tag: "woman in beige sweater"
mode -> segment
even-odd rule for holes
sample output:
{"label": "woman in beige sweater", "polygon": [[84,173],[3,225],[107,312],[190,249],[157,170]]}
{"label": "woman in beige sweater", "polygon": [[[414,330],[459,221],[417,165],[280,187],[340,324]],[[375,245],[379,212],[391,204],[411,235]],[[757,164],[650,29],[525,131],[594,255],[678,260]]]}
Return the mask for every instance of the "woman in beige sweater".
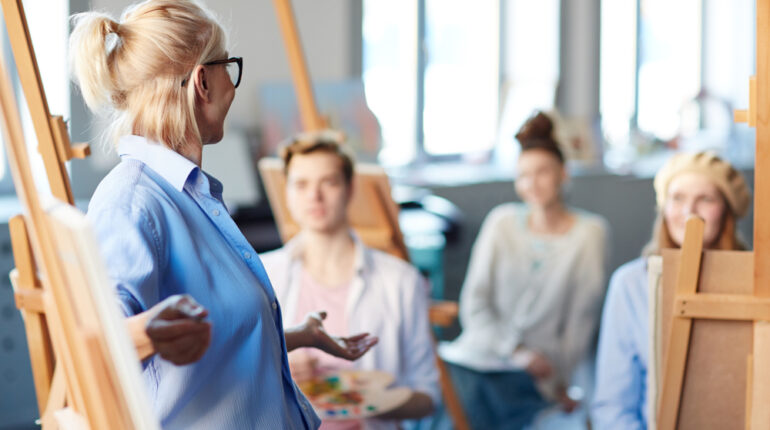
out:
{"label": "woman in beige sweater", "polygon": [[567,178],[563,155],[553,137],[553,123],[546,115],[539,113],[528,120],[516,136],[522,147],[515,184],[516,191],[524,203],[506,203],[495,208],[486,218],[473,248],[470,262],[460,299],[460,316],[463,332],[453,343],[441,345],[440,354],[448,361],[467,415],[474,428],[521,428],[530,422],[537,412],[552,402],[559,402],[567,410],[572,410],[577,404],[565,394],[575,366],[584,357],[595,334],[605,283],[604,279],[607,250],[607,224],[603,217],[566,206],[560,192]]}

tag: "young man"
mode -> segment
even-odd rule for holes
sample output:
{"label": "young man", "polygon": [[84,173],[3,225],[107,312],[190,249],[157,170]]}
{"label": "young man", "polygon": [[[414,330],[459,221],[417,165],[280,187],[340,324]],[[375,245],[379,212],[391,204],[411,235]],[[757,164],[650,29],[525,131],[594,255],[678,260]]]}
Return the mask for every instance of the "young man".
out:
{"label": "young man", "polygon": [[298,136],[281,154],[285,164],[287,202],[291,215],[301,228],[300,233],[282,248],[264,255],[263,262],[273,284],[282,307],[284,322],[290,323],[303,319],[307,312],[326,311],[325,328],[331,334],[367,332],[379,338],[379,344],[354,364],[308,348],[302,348],[289,356],[295,378],[303,377],[297,372],[312,366],[314,372],[349,368],[386,371],[395,377],[394,385],[407,387],[413,390],[411,397],[403,406],[378,418],[359,422],[333,423],[344,428],[397,428],[398,420],[424,417],[431,413],[440,396],[435,356],[428,319],[428,288],[418,271],[406,262],[364,245],[351,229],[347,217],[347,208],[352,196],[353,161],[340,147],[337,138],[327,133]]}

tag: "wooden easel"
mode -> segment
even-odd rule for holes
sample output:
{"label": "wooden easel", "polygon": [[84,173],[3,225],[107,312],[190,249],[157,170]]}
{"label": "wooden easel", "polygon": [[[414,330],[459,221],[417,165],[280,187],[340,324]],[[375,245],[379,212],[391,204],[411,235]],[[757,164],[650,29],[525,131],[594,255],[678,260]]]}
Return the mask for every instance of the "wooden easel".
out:
{"label": "wooden easel", "polygon": [[770,63],[767,54],[770,47],[770,0],[756,0],[757,32],[756,76],[750,79],[750,101],[748,111],[736,111],[735,120],[756,127],[756,143],[754,199],[754,251],[702,251],[703,222],[697,218],[688,221],[685,239],[681,251],[667,251],[663,253],[663,309],[661,322],[664,350],[662,389],[657,407],[657,430],[720,428],[725,429],[770,429],[770,366],[770,233],[770,100]]}
{"label": "wooden easel", "polygon": [[[348,214],[352,225],[364,243],[374,248],[382,250],[404,260],[410,259],[398,223],[398,207],[392,200],[388,178],[383,169],[376,165],[358,164],[356,168],[356,192],[351,202]],[[326,121],[322,118],[318,111],[291,4],[288,0],[275,0],[274,3],[292,72],[292,76],[297,97],[302,126],[305,131],[318,131],[327,127]],[[286,242],[299,231],[299,227],[289,213],[285,199],[285,183],[282,160],[275,158],[263,158],[259,163],[259,168],[277,224],[282,241]]]}
{"label": "wooden easel", "polygon": [[[67,404],[76,404],[77,390],[69,386],[79,382],[73,379],[72,372],[56,359],[60,354],[66,354],[67,342],[54,338],[61,335],[62,322],[56,307],[51,302],[50,296],[39,276],[38,270],[43,264],[42,255],[33,251],[34,242],[30,237],[33,227],[29,218],[19,215],[12,218],[9,223],[16,269],[11,272],[16,304],[24,320],[37,399],[43,427],[52,429],[58,427],[52,415]],[[52,195],[57,199],[70,205],[74,202],[65,163],[73,158],[83,158],[89,155],[90,149],[86,143],[71,145],[63,117],[50,115],[21,0],[0,0],[18,74],[30,113],[38,143],[38,151],[42,156]],[[138,342],[136,348],[143,358],[151,354],[152,347]],[[13,166],[29,174],[29,165],[25,158]],[[128,326],[132,333],[140,329],[143,322],[138,319]],[[34,185],[25,191],[36,200]],[[22,192],[18,179],[14,177],[20,200]],[[57,232],[69,224],[57,222]],[[60,253],[70,252],[74,250],[58,249]],[[13,93],[7,91],[7,96],[12,98]]]}
{"label": "wooden easel", "polygon": [[[42,157],[53,196],[70,204],[74,203],[65,163],[73,157],[83,158],[91,152],[87,144],[70,146],[66,126],[61,116],[50,116],[21,0],[2,0],[3,14],[19,77],[30,112],[38,142],[38,150]],[[61,369],[57,369],[44,304],[42,282],[38,279],[36,261],[33,254],[24,217],[19,215],[10,219],[9,225],[16,268],[11,274],[17,307],[20,311],[24,320],[39,410],[44,423],[50,423],[51,412],[62,408],[65,402],[65,381]]]}
{"label": "wooden easel", "polygon": [[[366,245],[383,251],[408,261],[408,254],[398,222],[398,207],[392,199],[388,177],[382,168],[375,165],[357,164],[355,176],[356,190],[349,207],[349,219],[353,228]],[[299,107],[301,121],[304,131],[320,131],[328,126],[318,112],[292,7],[289,0],[273,0],[290,64]],[[285,181],[282,160],[265,158],[260,160],[259,168],[282,239],[285,242],[298,232],[299,228],[288,212],[285,199]],[[447,409],[457,429],[464,430],[469,428],[468,424],[445,364],[437,357],[443,395]],[[456,302],[436,302],[431,306],[429,317],[433,324],[447,326],[456,319],[458,308]]]}
{"label": "wooden easel", "polygon": [[[43,287],[35,286],[36,292],[22,295],[27,304],[34,303],[45,315],[41,325],[35,326],[41,336],[47,336],[48,345],[55,351],[58,369],[50,393],[65,391],[69,407],[61,411],[48,402],[42,423],[45,428],[82,429],[112,428],[119,429],[160,429],[151,412],[141,384],[139,360],[127,334],[120,318],[114,298],[105,287],[107,280],[94,238],[82,213],[65,202],[42,205],[33,180],[14,94],[2,60],[0,60],[0,119],[10,168],[18,196],[25,213],[23,219],[17,217],[14,247],[23,245],[16,261],[31,265],[34,258],[40,273],[39,279],[35,271],[20,270],[17,280],[34,284],[37,279]],[[3,1],[3,7],[6,19],[13,10],[24,28],[24,18],[20,3],[13,4]],[[34,102],[28,99],[34,117],[40,113],[33,108]]]}

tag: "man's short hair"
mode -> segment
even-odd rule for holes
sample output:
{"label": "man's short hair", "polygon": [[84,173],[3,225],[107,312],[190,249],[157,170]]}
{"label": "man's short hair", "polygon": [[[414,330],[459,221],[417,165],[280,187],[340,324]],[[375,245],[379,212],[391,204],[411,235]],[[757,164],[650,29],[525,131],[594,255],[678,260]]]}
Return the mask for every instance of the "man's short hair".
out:
{"label": "man's short hair", "polygon": [[341,163],[341,168],[345,181],[349,184],[351,183],[354,171],[354,163],[353,158],[343,146],[345,137],[343,133],[335,130],[322,130],[322,131],[303,133],[298,134],[289,140],[289,143],[280,149],[280,156],[284,163],[284,174],[288,176],[288,171],[292,158],[296,155],[305,155],[317,152],[329,153],[338,157]]}

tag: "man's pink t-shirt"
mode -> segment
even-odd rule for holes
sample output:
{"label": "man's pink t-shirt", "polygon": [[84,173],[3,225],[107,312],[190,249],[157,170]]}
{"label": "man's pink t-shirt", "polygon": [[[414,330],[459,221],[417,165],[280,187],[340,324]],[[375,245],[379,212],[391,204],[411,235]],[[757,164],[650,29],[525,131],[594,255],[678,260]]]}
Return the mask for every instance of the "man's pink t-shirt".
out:
{"label": "man's pink t-shirt", "polygon": [[[323,323],[324,328],[331,336],[349,336],[346,309],[351,282],[339,286],[329,287],[316,282],[307,271],[302,270],[300,283],[300,287],[294,321],[295,324],[301,324],[308,313],[318,311],[327,311],[327,316]],[[330,371],[349,369],[353,367],[353,362],[333,356],[319,350],[311,348],[301,348],[290,353],[290,358],[305,354],[304,359],[315,359],[318,371],[322,373]],[[361,428],[360,420],[346,420],[344,421],[323,421],[320,430],[357,430]]]}

